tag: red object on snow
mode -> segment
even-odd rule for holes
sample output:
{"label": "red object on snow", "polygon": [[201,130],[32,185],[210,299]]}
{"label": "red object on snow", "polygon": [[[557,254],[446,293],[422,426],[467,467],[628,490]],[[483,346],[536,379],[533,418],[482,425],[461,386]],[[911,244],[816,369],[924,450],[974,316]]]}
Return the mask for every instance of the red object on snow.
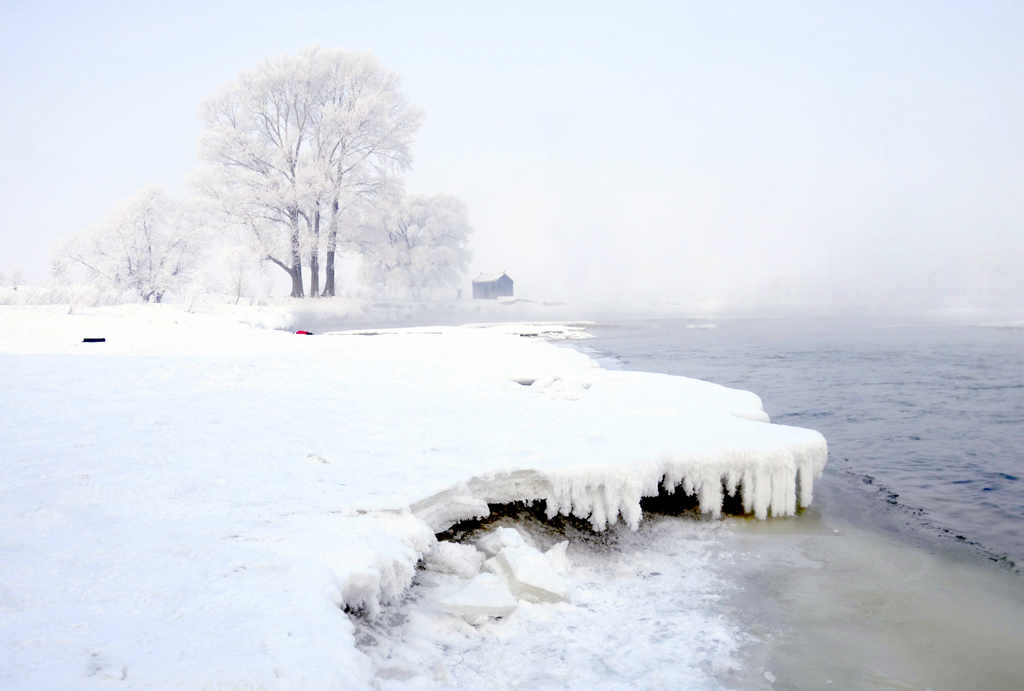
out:
{"label": "red object on snow", "polygon": [[313,335],[313,333],[308,331],[302,330],[297,330],[295,333],[299,335]]}

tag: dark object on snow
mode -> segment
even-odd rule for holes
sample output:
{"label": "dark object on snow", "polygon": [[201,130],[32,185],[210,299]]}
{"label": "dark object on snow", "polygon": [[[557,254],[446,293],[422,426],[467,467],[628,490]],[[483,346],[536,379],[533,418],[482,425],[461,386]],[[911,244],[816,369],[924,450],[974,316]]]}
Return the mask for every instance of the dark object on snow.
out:
{"label": "dark object on snow", "polygon": [[495,277],[479,276],[472,281],[473,295],[473,299],[493,299],[499,297],[509,297],[513,296],[514,285],[513,281],[505,272]]}
{"label": "dark object on snow", "polygon": [[298,335],[315,335],[311,332],[303,330],[297,330],[295,333]]}
{"label": "dark object on snow", "polygon": [[99,343],[106,342],[106,338],[83,338],[83,343]]}

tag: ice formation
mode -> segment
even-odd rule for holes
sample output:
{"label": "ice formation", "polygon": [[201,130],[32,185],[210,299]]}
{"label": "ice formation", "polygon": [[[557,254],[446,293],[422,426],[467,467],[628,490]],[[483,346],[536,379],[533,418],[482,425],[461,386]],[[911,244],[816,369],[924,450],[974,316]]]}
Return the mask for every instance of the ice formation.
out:
{"label": "ice formation", "polygon": [[[129,684],[149,688],[173,679],[183,686],[360,687],[369,681],[368,663],[352,644],[352,624],[342,611],[374,613],[406,592],[421,558],[434,567],[468,574],[477,568],[472,553],[438,546],[434,534],[468,518],[487,516],[489,504],[543,500],[548,512],[585,518],[598,531],[621,520],[634,529],[641,519],[640,499],[664,489],[696,495],[704,512],[719,516],[725,494],[740,494],[744,507],[760,518],[789,515],[812,500],[813,482],[826,465],[826,443],[816,431],[770,424],[756,394],[673,376],[603,370],[584,354],[545,340],[581,337],[579,327],[537,324],[393,330],[370,336],[319,333],[315,338],[247,326],[219,315],[187,313],[173,306],[138,305],[94,310],[0,308],[0,370],[6,389],[0,401],[0,457],[5,480],[0,490],[1,647],[12,652],[2,682],[16,688],[80,688],[99,682],[100,674],[84,678],[91,654],[116,678],[124,667]],[[485,568],[511,570],[520,584],[558,594],[555,584],[534,577],[538,561],[509,555]],[[80,339],[97,334],[108,338],[100,350]]]}
{"label": "ice formation", "polygon": [[525,545],[518,547],[505,547],[496,557],[498,565],[508,579],[511,590],[517,596],[532,602],[557,602],[568,598],[568,587],[566,581],[553,569],[551,564],[542,553],[531,547]]}
{"label": "ice formation", "polygon": [[[568,546],[573,565],[564,575],[569,585],[568,602],[534,604],[521,599],[515,610],[499,619],[469,618],[447,611],[439,602],[467,583],[456,576],[430,573],[422,575],[415,596],[389,609],[390,626],[364,620],[356,621],[361,650],[373,660],[381,689],[439,688],[452,689],[689,689],[758,688],[744,685],[745,655],[754,641],[752,629],[737,615],[739,595],[730,574],[741,564],[756,572],[756,565],[743,550],[722,552],[723,539],[732,543],[735,528],[725,522],[678,520],[660,515],[644,521],[636,532],[619,525],[614,540],[573,540]],[[537,544],[547,547],[559,532],[529,519],[514,521]]]}
{"label": "ice formation", "polygon": [[424,568],[442,573],[447,573],[469,578],[476,575],[480,570],[486,555],[472,546],[454,542],[441,541],[436,543],[424,559]]}
{"label": "ice formation", "polygon": [[527,546],[527,543],[520,532],[512,528],[499,526],[494,529],[486,533],[476,541],[476,547],[489,557],[495,557],[506,548],[510,547],[514,548]]}
{"label": "ice formation", "polygon": [[516,609],[517,603],[516,597],[511,592],[507,580],[499,575],[488,573],[480,573],[473,577],[465,586],[441,600],[442,607],[449,612],[466,618],[473,624],[485,618],[506,616]]}
{"label": "ice formation", "polygon": [[545,557],[549,566],[556,574],[565,575],[569,570],[571,565],[567,555],[568,541],[566,540],[558,543],[554,545],[545,552]]}
{"label": "ice formation", "polygon": [[[569,542],[563,541],[542,552],[528,542],[521,533],[513,528],[499,526],[476,539],[476,546],[447,542],[439,542],[426,561],[426,568],[444,573],[452,573],[471,580],[441,600],[441,607],[450,613],[464,617],[471,623],[478,623],[489,617],[500,617],[508,615],[515,609],[518,599],[536,603],[566,601],[569,595],[566,577],[570,567],[566,551]],[[447,563],[458,563],[458,569],[448,567]],[[437,569],[440,554],[440,558],[446,565]],[[482,561],[485,554],[491,555],[489,559]]]}

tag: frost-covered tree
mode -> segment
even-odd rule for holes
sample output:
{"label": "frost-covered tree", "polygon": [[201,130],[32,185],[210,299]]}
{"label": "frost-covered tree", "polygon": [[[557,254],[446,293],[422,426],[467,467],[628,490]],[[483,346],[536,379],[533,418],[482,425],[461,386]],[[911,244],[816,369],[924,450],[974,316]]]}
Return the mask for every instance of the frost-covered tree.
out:
{"label": "frost-covered tree", "polygon": [[184,205],[170,198],[158,188],[148,188],[124,203],[103,222],[71,240],[59,252],[54,262],[55,275],[62,273],[68,265],[81,268],[89,280],[101,288],[133,293],[145,301],[160,302],[166,294],[181,288],[189,281],[198,260],[198,243],[196,239],[196,222]]}
{"label": "frost-covered tree", "polygon": [[439,294],[449,294],[457,288],[468,267],[470,256],[468,240],[471,231],[464,203],[456,197],[445,195],[401,197],[387,210],[364,219],[360,226],[360,242],[366,256],[364,263],[367,281],[386,292],[419,298]]}
{"label": "frost-covered tree", "polygon": [[0,272],[0,286],[8,286],[17,292],[19,286],[23,283],[23,272],[19,269],[14,269],[10,275],[5,274],[4,272]]}
{"label": "frost-covered tree", "polygon": [[312,49],[301,54],[268,61],[259,68],[242,74],[202,108],[206,129],[200,146],[210,168],[201,186],[222,208],[252,230],[266,250],[265,258],[286,271],[292,279],[292,297],[303,297],[302,258],[306,254],[311,273],[310,296],[319,295],[319,260],[322,238],[326,234],[326,279],[323,295],[335,294],[334,265],[343,205],[350,199],[375,195],[393,175],[409,167],[410,145],[421,120],[421,112],[407,103],[400,90],[398,76],[380,67],[372,56]]}
{"label": "frost-covered tree", "polygon": [[207,292],[227,298],[237,304],[245,297],[262,297],[268,294],[267,284],[269,279],[264,268],[262,249],[255,245],[250,231],[235,224],[215,226],[215,233],[211,230],[204,233],[201,259],[193,288],[198,292]]}

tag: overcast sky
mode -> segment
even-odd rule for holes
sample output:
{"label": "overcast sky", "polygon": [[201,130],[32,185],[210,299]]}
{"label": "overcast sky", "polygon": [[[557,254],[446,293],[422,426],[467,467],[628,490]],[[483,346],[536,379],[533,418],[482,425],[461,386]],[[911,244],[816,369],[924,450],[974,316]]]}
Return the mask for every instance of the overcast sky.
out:
{"label": "overcast sky", "polygon": [[29,279],[45,279],[51,250],[63,238],[101,219],[116,202],[151,183],[179,192],[197,161],[198,105],[222,84],[269,56],[294,53],[312,44],[371,52],[402,77],[409,99],[426,110],[408,186],[415,192],[449,192],[466,200],[475,230],[473,272],[509,272],[524,295],[629,305],[670,298],[685,306],[741,310],[853,310],[907,312],[985,308],[1020,313],[1024,280],[1024,2],[827,2],[505,3],[506,9],[479,9],[487,3],[277,2],[84,3],[5,0],[0,7],[0,92],[4,93],[0,137],[0,272],[21,269]]}

